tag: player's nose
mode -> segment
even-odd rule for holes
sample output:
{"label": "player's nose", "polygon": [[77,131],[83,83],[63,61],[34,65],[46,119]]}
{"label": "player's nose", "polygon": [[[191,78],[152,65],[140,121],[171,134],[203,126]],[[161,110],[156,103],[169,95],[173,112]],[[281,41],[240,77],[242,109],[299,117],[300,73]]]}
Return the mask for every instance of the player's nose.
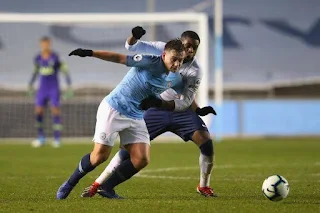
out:
{"label": "player's nose", "polygon": [[194,50],[191,46],[190,48],[188,48],[187,52],[189,53],[187,54],[191,54],[195,51]]}

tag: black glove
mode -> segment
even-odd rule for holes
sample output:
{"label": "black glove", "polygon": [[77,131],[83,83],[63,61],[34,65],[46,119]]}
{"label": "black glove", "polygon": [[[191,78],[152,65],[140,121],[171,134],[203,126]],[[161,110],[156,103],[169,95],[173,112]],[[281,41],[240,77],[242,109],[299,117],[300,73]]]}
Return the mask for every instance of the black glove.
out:
{"label": "black glove", "polygon": [[214,109],[212,108],[214,107],[208,106],[201,108],[198,107],[195,112],[200,116],[205,116],[211,113],[215,115],[217,115]]}
{"label": "black glove", "polygon": [[136,39],[140,39],[144,34],[145,36],[146,31],[140,26],[137,26],[133,28],[132,31],[132,36]]}
{"label": "black glove", "polygon": [[70,56],[74,55],[82,57],[87,57],[87,56],[91,57],[93,56],[93,52],[92,50],[77,48],[79,49],[73,50],[73,51],[69,53],[69,57]]}
{"label": "black glove", "polygon": [[148,96],[150,97],[146,98],[141,102],[140,107],[142,110],[146,110],[152,107],[161,107],[162,101],[163,100],[156,98],[158,97],[152,96]]}

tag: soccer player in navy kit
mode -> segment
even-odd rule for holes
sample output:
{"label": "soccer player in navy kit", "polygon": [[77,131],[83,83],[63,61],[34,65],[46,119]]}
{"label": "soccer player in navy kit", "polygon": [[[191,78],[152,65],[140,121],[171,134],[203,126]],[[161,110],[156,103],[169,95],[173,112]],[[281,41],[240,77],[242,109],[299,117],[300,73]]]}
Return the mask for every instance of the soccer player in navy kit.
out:
{"label": "soccer player in navy kit", "polygon": [[[58,199],[65,199],[69,194],[80,179],[97,166],[107,160],[118,135],[120,136],[120,143],[129,153],[131,157],[122,162],[122,163],[109,178],[110,187],[114,188],[117,185],[129,179],[148,164],[149,160],[150,146],[150,140],[148,132],[143,116],[143,111],[140,107],[141,101],[152,95],[157,96],[168,88],[167,78],[170,71],[174,72],[178,70],[182,64],[185,54],[183,45],[180,40],[177,39],[167,42],[161,56],[148,55],[144,56],[139,54],[131,56],[105,51],[96,51],[81,49],[76,49],[69,54],[83,57],[92,56],[104,60],[122,64],[132,67],[117,87],[108,95],[103,99],[99,106],[97,113],[96,127],[93,140],[95,144],[92,152],[84,155],[73,174],[59,188],[56,197]],[[98,186],[90,188],[92,195],[96,193]],[[118,196],[115,192],[108,191],[116,198]]]}
{"label": "soccer player in navy kit", "polygon": [[72,97],[71,80],[65,63],[62,63],[57,53],[53,52],[51,49],[51,41],[49,37],[43,37],[40,41],[41,52],[35,57],[34,62],[35,68],[31,79],[29,83],[29,94],[33,94],[33,85],[38,75],[39,77],[39,88],[38,88],[35,100],[35,111],[37,124],[38,136],[37,140],[33,141],[32,144],[33,147],[39,147],[45,144],[45,136],[43,128],[43,121],[44,109],[47,105],[47,102],[50,101],[51,107],[51,111],[53,119],[54,140],[52,144],[54,148],[60,146],[60,139],[61,131],[62,127],[60,117],[60,95],[59,76],[59,72],[64,72],[68,86],[68,90],[65,97]]}
{"label": "soccer player in navy kit", "polygon": [[[162,100],[153,97],[145,99],[142,104],[146,109],[149,108],[144,114],[144,119],[146,123],[151,141],[166,131],[171,131],[179,136],[185,141],[191,140],[199,147],[200,151],[199,163],[200,167],[200,180],[196,189],[198,193],[206,197],[215,197],[217,195],[210,186],[210,178],[213,165],[213,160],[214,156],[212,140],[205,124],[199,116],[203,116],[211,113],[216,114],[212,107],[199,108],[194,101],[195,95],[201,80],[201,71],[195,56],[198,47],[200,43],[200,39],[196,32],[190,31],[186,31],[181,34],[181,39],[186,49],[187,54],[182,65],[177,73],[181,75],[183,81],[177,83],[160,95]],[[163,50],[165,42],[154,42],[140,41],[139,39],[145,34],[145,30],[141,27],[136,27],[132,29],[132,36],[129,37],[125,45],[127,49],[135,52],[159,55]],[[93,186],[100,185],[98,193],[104,197],[113,198],[113,196],[109,196],[108,189],[111,189],[108,185],[108,178],[112,173],[114,169],[121,165],[121,162],[130,157],[126,150],[121,149],[113,158],[109,164],[99,177],[94,181]],[[84,197],[90,197],[90,186],[85,188],[81,196]]]}

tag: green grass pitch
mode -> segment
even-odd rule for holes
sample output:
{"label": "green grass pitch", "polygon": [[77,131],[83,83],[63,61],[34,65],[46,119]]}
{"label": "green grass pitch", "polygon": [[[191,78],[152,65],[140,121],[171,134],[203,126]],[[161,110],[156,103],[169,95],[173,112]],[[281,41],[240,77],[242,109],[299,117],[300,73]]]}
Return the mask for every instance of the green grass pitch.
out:
{"label": "green grass pitch", "polygon": [[[219,198],[206,198],[199,195],[195,191],[199,178],[198,159],[200,150],[193,144],[174,141],[178,143],[153,143],[151,147],[151,163],[137,176],[117,187],[116,191],[126,200],[109,200],[96,196],[92,198],[81,198],[80,194],[83,188],[90,184],[99,174],[103,170],[106,163],[100,166],[81,180],[66,200],[56,200],[55,195],[58,188],[69,176],[75,169],[81,157],[92,149],[92,144],[67,144],[58,149],[47,146],[36,149],[32,148],[28,145],[12,144],[3,140],[0,143],[0,212],[126,212],[152,212],[258,212],[320,212],[320,141],[315,139],[270,139],[266,140],[227,140],[221,143],[215,144],[215,166],[211,180],[212,186],[219,195]],[[290,192],[288,198],[280,202],[272,202],[263,197],[261,190],[262,183],[266,177],[274,174],[279,174],[285,177],[290,185]]]}

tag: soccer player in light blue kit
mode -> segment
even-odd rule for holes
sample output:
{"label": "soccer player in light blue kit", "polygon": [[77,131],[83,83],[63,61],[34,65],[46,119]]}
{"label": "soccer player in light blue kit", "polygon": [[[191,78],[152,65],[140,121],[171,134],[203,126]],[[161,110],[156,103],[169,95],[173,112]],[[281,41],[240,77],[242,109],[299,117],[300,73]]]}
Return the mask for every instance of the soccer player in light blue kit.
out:
{"label": "soccer player in light blue kit", "polygon": [[[200,170],[200,178],[198,186],[196,188],[197,192],[206,197],[216,197],[217,195],[210,186],[210,179],[214,163],[214,152],[212,140],[204,122],[199,116],[204,116],[210,113],[216,114],[213,108],[209,105],[200,109],[194,100],[196,92],[201,80],[201,69],[195,57],[198,47],[200,43],[200,39],[196,32],[187,30],[181,34],[181,40],[185,47],[186,51],[186,56],[183,64],[177,72],[181,75],[183,81],[175,81],[172,87],[160,94],[162,100],[154,98],[144,100],[151,108],[144,113],[144,119],[147,126],[151,141],[163,133],[169,131],[179,136],[186,142],[190,140],[194,142],[200,150],[199,162]],[[121,163],[123,161],[130,157],[125,149],[121,149],[112,159],[106,168],[91,186],[85,188],[81,195],[83,197],[92,197],[91,188],[99,184],[100,186],[97,193],[106,198],[113,198],[113,196],[109,196],[109,191],[114,192],[110,189],[108,178]],[[143,53],[159,55],[164,50],[165,43],[158,41],[151,42],[138,40],[147,32],[142,27],[138,26],[132,29],[132,36],[129,36],[125,45],[127,49],[139,53]],[[164,101],[167,103],[165,107],[160,106]],[[159,103],[159,106],[154,105]]]}
{"label": "soccer player in light blue kit", "polygon": [[[73,174],[60,187],[56,195],[57,199],[65,199],[69,194],[80,179],[97,166],[107,160],[118,135],[120,136],[120,144],[130,153],[130,158],[122,162],[122,163],[109,178],[112,188],[129,179],[148,164],[150,156],[150,140],[146,124],[143,118],[143,112],[140,107],[141,101],[153,95],[157,96],[168,88],[168,86],[172,82],[168,75],[170,71],[175,72],[179,69],[183,62],[185,54],[184,47],[180,39],[175,39],[166,43],[164,50],[161,56],[139,55],[130,56],[106,51],[96,51],[81,49],[74,50],[68,55],[76,55],[81,57],[92,56],[104,60],[122,64],[132,67],[124,78],[116,88],[100,103],[97,113],[97,117],[95,131],[93,140],[95,144],[92,152],[84,155]],[[114,191],[113,195],[115,198],[119,197]],[[92,187],[92,190],[97,190],[98,186],[96,188]],[[176,76],[180,76],[177,72]]]}

